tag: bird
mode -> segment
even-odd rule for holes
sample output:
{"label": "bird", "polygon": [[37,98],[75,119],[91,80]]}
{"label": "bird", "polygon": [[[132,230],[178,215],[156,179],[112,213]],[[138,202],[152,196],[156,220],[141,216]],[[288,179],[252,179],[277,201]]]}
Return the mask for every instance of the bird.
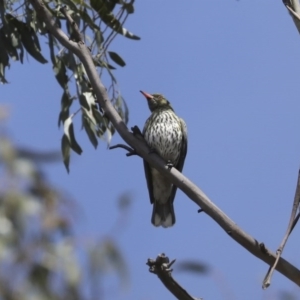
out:
{"label": "bird", "polygon": [[[142,132],[145,140],[151,150],[155,152],[159,155],[167,162],[168,166],[175,167],[178,171],[182,172],[187,152],[187,126],[183,119],[179,118],[175,113],[169,101],[162,94],[150,94],[143,91],[139,91],[144,95],[147,100],[151,115],[146,121]],[[177,189],[177,186],[172,184],[166,177],[144,160],[144,168],[150,200],[153,207],[153,211],[151,219],[152,224],[157,227],[160,226],[167,228],[173,226],[176,221],[173,204]]]}

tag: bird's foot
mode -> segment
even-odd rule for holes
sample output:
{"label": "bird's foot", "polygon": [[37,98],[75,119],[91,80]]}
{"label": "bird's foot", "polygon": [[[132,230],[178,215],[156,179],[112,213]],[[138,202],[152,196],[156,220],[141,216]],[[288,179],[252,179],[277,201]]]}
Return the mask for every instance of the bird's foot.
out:
{"label": "bird's foot", "polygon": [[117,149],[115,148],[120,148],[124,149],[128,151],[128,153],[126,153],[126,155],[127,157],[135,155],[139,155],[138,154],[135,149],[132,148],[126,145],[122,144],[119,144],[109,147],[110,150]]}
{"label": "bird's foot", "polygon": [[143,136],[143,135],[141,131],[138,126],[134,125],[136,126],[131,127],[131,128],[133,135],[138,136],[144,137]]}
{"label": "bird's foot", "polygon": [[173,164],[170,160],[168,160],[166,165],[169,171],[170,170],[171,170],[174,165]]}
{"label": "bird's foot", "polygon": [[154,148],[150,148],[149,154],[155,154],[159,155],[156,149]]}

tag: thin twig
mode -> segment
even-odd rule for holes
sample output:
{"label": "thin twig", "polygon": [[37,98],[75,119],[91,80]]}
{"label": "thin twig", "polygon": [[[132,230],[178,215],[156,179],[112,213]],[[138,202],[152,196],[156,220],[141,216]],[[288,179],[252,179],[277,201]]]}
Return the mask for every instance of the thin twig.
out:
{"label": "thin twig", "polygon": [[67,21],[70,25],[72,28],[72,34],[70,38],[76,42],[83,42],[81,34],[77,25],[75,21],[71,18],[70,14],[67,13],[67,9],[65,5],[60,8],[60,12],[63,14]]}
{"label": "thin twig", "polygon": [[276,252],[276,259],[274,263],[269,269],[263,281],[263,286],[262,284],[263,289],[265,289],[269,287],[271,283],[271,278],[280,258],[284,248],[289,236],[291,233],[299,218],[299,213],[297,217],[295,217],[299,206],[300,198],[300,169],[298,173],[298,178],[296,188],[293,205],[291,214],[288,226],[284,237],[279,247]]}
{"label": "thin twig", "polygon": [[[227,232],[230,232],[230,237],[232,238],[251,253],[265,262],[270,265],[273,264],[276,258],[274,254],[268,250],[265,252],[261,251],[260,243],[255,239],[244,231],[222,211],[205,195],[203,191],[175,168],[168,170],[164,160],[154,153],[152,153],[145,141],[130,132],[120,116],[113,106],[107,94],[105,86],[103,85],[95,68],[90,52],[84,44],[76,43],[69,39],[63,31],[57,27],[50,13],[42,0],[29,0],[32,4],[39,18],[45,23],[48,30],[61,44],[78,57],[84,66],[94,92],[96,94],[97,100],[121,137],[129,146],[136,150],[138,154],[180,189],[193,201],[201,208]],[[294,266],[282,258],[280,258],[276,268],[282,274],[295,283],[300,286],[300,271]]]}
{"label": "thin twig", "polygon": [[110,146],[109,149],[112,150],[118,148],[122,148],[128,151],[129,152],[125,155],[127,156],[138,155],[136,151],[132,148],[126,145],[122,144],[116,144],[118,145]]}
{"label": "thin twig", "polygon": [[161,281],[164,285],[177,299],[184,300],[194,300],[199,299],[193,297],[182,287],[173,279],[172,274],[171,274],[173,270],[170,268],[175,262],[175,260],[174,260],[170,262],[168,257],[163,253],[159,255],[158,255],[156,259],[157,260],[149,259],[148,259],[147,263],[145,264],[149,266],[149,272],[156,274]]}

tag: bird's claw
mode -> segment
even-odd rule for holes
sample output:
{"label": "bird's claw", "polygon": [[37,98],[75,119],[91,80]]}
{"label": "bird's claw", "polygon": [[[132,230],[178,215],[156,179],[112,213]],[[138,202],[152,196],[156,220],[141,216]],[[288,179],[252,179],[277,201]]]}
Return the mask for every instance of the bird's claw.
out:
{"label": "bird's claw", "polygon": [[124,149],[128,151],[128,153],[126,153],[126,155],[127,157],[135,155],[138,155],[135,149],[132,148],[126,145],[120,144],[115,145],[108,148],[111,150],[116,149],[116,148],[120,148]]}
{"label": "bird's claw", "polygon": [[138,136],[139,135],[143,137],[143,135],[141,131],[138,126],[134,125],[136,126],[131,127],[131,128],[133,135]]}
{"label": "bird's claw", "polygon": [[158,153],[155,148],[150,148],[149,154],[154,154],[152,153],[158,154]]}
{"label": "bird's claw", "polygon": [[168,160],[166,165],[169,171],[170,170],[171,170],[173,166],[173,163],[169,160]]}

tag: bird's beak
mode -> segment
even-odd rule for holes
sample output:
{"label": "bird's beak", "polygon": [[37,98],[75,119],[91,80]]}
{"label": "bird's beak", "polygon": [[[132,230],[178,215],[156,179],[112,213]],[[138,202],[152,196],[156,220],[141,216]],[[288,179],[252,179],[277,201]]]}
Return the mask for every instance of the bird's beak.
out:
{"label": "bird's beak", "polygon": [[148,100],[152,99],[154,97],[152,95],[142,91],[140,91],[146,98]]}

